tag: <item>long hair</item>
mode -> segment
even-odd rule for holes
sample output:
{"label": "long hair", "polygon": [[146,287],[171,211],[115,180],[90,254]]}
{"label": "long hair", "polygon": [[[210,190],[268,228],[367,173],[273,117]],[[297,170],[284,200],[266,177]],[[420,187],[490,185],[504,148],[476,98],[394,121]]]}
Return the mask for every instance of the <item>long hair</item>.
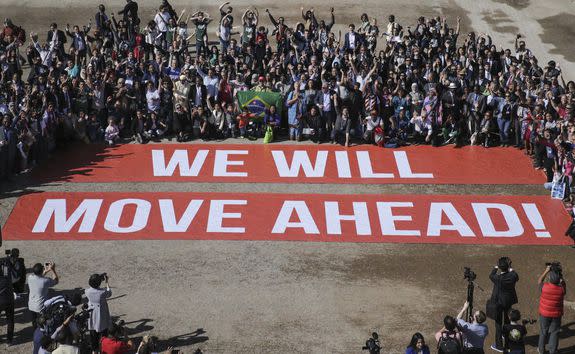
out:
{"label": "long hair", "polygon": [[427,344],[426,346],[425,342],[423,335],[420,332],[416,332],[412,337],[412,338],[408,347],[415,349],[419,340],[421,340],[423,344],[423,348],[427,347]]}

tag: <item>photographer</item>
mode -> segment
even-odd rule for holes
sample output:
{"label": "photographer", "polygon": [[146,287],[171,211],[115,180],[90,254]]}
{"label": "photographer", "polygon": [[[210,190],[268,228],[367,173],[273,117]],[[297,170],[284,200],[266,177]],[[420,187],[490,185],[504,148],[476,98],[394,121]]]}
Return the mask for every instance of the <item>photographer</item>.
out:
{"label": "photographer", "polygon": [[64,322],[61,327],[57,329],[52,337],[58,343],[58,347],[52,351],[52,354],[79,354],[79,348],[73,344],[75,335],[70,327],[70,324],[74,317],[74,315],[70,315]]}
{"label": "photographer", "polygon": [[[39,263],[36,263],[32,269],[33,273],[28,276],[29,295],[28,306],[29,311],[32,313],[32,324],[35,329],[37,325],[36,321],[44,307],[44,303],[47,299],[49,287],[50,288],[58,284],[59,278],[56,272],[54,263],[46,263],[46,267]],[[51,272],[53,273],[53,278],[47,277],[47,276],[45,276]]]}
{"label": "photographer", "polygon": [[23,258],[19,257],[19,249],[15,248],[14,249],[5,251],[7,256],[2,263],[2,268],[4,268],[4,274],[10,277],[13,287],[14,292],[18,294],[25,293],[26,269]]}
{"label": "photographer", "polygon": [[469,302],[465,302],[463,307],[457,316],[457,323],[458,327],[463,334],[464,346],[464,353],[475,354],[484,354],[484,341],[488,334],[488,327],[484,323],[486,320],[486,314],[482,311],[476,311],[473,315],[473,321],[471,324],[462,319],[469,307]]}
{"label": "photographer", "polygon": [[12,284],[11,280],[9,275],[4,273],[4,269],[0,267],[0,315],[3,311],[6,315],[7,331],[7,339],[8,345],[11,345],[13,339],[14,329],[14,296]]}
{"label": "photographer", "polygon": [[488,304],[488,315],[495,320],[496,336],[496,343],[491,346],[491,349],[501,352],[503,351],[503,345],[502,341],[503,337],[502,329],[503,325],[509,323],[508,313],[512,306],[518,302],[515,286],[519,279],[518,275],[511,267],[511,260],[507,257],[501,257],[498,261],[498,265],[494,267],[490,275],[490,279],[494,284],[491,298]]}
{"label": "photographer", "polygon": [[[107,298],[111,297],[112,293],[109,284],[107,274],[94,274],[89,277],[89,287],[85,291],[86,298],[88,299],[88,309],[92,310],[88,324],[88,328],[90,331],[91,344],[94,351],[98,349],[102,335],[106,335],[108,330],[112,327],[112,321],[107,302]],[[104,281],[107,289],[101,289],[100,287],[103,280]]]}
{"label": "photographer", "polygon": [[[558,336],[560,329],[563,312],[563,302],[566,291],[566,285],[562,277],[562,271],[560,263],[552,263],[546,267],[545,271],[539,276],[538,283],[541,294],[539,304],[539,311],[540,333],[538,345],[539,353],[544,353],[546,340],[548,339],[549,354],[555,354],[558,346]],[[548,282],[544,281],[549,274]]]}
{"label": "photographer", "polygon": [[125,335],[125,329],[121,326],[117,324],[112,324],[112,325],[108,332],[107,336],[103,337],[101,341],[101,354],[120,354],[127,353],[134,348],[133,342]]}

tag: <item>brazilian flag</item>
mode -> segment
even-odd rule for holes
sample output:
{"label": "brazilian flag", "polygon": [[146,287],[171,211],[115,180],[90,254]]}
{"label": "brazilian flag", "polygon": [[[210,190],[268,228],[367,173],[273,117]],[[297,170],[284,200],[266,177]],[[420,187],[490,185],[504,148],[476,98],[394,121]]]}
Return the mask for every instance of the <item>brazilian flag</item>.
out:
{"label": "brazilian flag", "polygon": [[275,105],[278,113],[281,117],[283,107],[282,96],[280,93],[272,92],[263,92],[248,90],[250,91],[240,91],[237,93],[237,97],[240,108],[247,107],[250,113],[256,114],[256,119],[263,119],[266,111],[271,105]]}

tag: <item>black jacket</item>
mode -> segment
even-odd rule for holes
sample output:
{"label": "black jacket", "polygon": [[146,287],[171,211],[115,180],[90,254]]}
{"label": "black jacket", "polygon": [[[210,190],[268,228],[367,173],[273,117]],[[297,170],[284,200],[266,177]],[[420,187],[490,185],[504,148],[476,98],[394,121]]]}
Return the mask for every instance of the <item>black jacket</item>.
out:
{"label": "black jacket", "polygon": [[499,274],[497,274],[498,269],[494,268],[490,275],[490,279],[494,285],[491,300],[499,305],[498,306],[505,310],[510,309],[514,304],[518,303],[517,292],[516,294],[515,285],[519,279],[518,275],[515,271],[511,271]]}
{"label": "black jacket", "polygon": [[14,302],[14,297],[12,285],[10,278],[8,276],[0,275],[0,306],[11,304]]}
{"label": "black jacket", "polygon": [[[65,33],[61,30],[57,29],[55,34],[57,38],[58,45],[57,49],[62,49],[67,40]],[[52,31],[48,31],[47,34],[47,42],[51,44],[52,38],[53,40],[54,32]]]}

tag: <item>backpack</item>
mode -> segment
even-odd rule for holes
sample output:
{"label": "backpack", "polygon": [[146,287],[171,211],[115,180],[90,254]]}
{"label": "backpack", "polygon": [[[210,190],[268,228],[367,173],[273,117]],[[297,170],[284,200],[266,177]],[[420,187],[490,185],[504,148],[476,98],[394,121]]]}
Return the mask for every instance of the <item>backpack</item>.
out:
{"label": "backpack", "polygon": [[462,354],[462,349],[460,340],[450,334],[455,334],[452,332],[444,332],[441,337],[438,346],[439,349],[438,354]]}

